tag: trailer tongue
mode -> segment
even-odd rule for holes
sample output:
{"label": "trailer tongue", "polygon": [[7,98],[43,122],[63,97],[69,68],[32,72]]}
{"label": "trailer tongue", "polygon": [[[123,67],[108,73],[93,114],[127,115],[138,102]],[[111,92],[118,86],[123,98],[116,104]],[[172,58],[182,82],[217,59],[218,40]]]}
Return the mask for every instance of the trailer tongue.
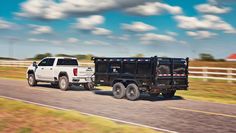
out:
{"label": "trailer tongue", "polygon": [[188,62],[189,62],[188,58],[184,59],[185,58],[168,58],[159,57],[155,57],[145,58],[107,58],[97,57],[93,58],[95,65],[95,84],[98,85],[113,86],[113,94],[115,98],[122,98],[125,96],[130,100],[137,100],[142,92],[147,92],[151,95],[157,96],[160,92],[166,98],[170,98],[174,96],[176,90],[187,90],[188,86]]}

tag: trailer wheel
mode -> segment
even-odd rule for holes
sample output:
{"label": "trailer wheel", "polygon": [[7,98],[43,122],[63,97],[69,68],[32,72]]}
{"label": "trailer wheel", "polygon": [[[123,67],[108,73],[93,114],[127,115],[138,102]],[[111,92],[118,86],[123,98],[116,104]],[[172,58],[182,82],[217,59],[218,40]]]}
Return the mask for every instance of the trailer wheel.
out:
{"label": "trailer wheel", "polygon": [[169,99],[173,97],[174,97],[176,90],[173,90],[168,92],[162,93],[162,95],[165,99]]}
{"label": "trailer wheel", "polygon": [[125,96],[125,92],[126,88],[125,87],[122,83],[118,82],[114,84],[113,87],[113,91],[112,89],[113,93],[113,96],[118,99],[120,99],[124,97]]}
{"label": "trailer wheel", "polygon": [[140,93],[139,89],[137,85],[132,83],[133,84],[129,84],[126,88],[126,95],[127,99],[133,101],[139,98],[140,97]]}
{"label": "trailer wheel", "polygon": [[90,90],[90,91],[94,89],[94,84],[90,82],[88,83],[87,83],[83,85],[86,90]]}
{"label": "trailer wheel", "polygon": [[59,78],[59,88],[64,91],[68,90],[69,86],[69,82],[67,77],[65,76],[63,76]]}

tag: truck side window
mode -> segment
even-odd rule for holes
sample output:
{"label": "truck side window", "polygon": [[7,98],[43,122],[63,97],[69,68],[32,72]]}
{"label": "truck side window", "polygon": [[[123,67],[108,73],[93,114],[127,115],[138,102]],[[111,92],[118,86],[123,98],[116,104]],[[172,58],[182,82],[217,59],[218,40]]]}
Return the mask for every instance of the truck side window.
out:
{"label": "truck side window", "polygon": [[134,67],[136,67],[135,63],[124,63],[124,65],[123,70],[124,68],[123,72],[126,73],[128,73],[135,74],[136,70],[136,68]]}
{"label": "truck side window", "polygon": [[138,72],[136,73],[141,74],[151,74],[150,63],[149,62],[147,63],[138,63]]}
{"label": "truck side window", "polygon": [[120,73],[121,71],[121,63],[119,62],[111,62],[110,65],[109,69],[109,73]]}
{"label": "truck side window", "polygon": [[48,59],[44,59],[37,65],[40,66],[47,66]]}
{"label": "truck side window", "polygon": [[97,69],[99,70],[96,70],[100,73],[106,73],[107,72],[108,64],[107,62],[102,62],[98,63]]}
{"label": "truck side window", "polygon": [[53,58],[49,58],[47,62],[47,66],[53,66],[55,59]]}

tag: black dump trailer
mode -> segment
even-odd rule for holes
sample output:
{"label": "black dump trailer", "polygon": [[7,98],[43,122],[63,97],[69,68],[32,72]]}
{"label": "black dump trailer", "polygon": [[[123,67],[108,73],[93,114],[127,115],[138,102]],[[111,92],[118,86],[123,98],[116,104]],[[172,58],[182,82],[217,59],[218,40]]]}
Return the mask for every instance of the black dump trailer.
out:
{"label": "black dump trailer", "polygon": [[135,100],[139,98],[140,94],[144,92],[148,93],[152,96],[158,96],[161,92],[164,98],[172,98],[175,94],[176,90],[187,90],[188,86],[188,66],[189,58],[171,58],[159,57],[156,56],[148,58],[117,58],[95,57],[92,58],[95,64],[95,85],[108,86],[113,86],[113,93],[114,97],[120,99],[126,96],[127,99],[131,100]]}

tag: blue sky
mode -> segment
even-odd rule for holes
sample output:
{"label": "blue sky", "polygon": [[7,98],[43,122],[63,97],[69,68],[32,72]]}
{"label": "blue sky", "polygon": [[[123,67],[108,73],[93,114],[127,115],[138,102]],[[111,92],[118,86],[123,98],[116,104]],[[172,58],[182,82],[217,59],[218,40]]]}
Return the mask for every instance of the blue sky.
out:
{"label": "blue sky", "polygon": [[213,55],[217,58],[224,58],[230,54],[236,52],[236,2],[233,0],[226,0],[223,2],[219,0],[147,0],[53,0],[7,0],[1,1],[0,8],[0,56],[6,57],[25,58],[31,57],[39,53],[44,53],[48,52],[54,54],[62,53],[67,54],[92,54],[98,56],[130,56],[141,53],[147,56],[151,56],[155,55],[159,56],[180,57],[197,57],[199,53],[209,53]]}

